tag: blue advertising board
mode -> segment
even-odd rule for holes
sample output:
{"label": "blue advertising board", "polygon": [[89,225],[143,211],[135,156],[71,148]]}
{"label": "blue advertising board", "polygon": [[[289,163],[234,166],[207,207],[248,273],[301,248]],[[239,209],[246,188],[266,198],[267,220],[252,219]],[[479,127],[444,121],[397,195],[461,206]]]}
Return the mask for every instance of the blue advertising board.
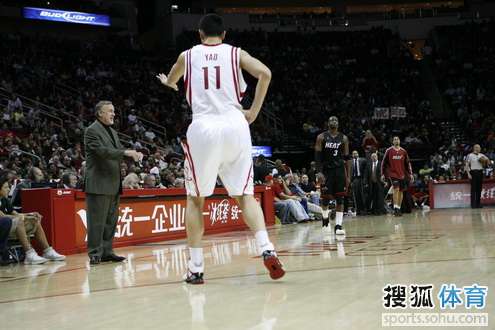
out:
{"label": "blue advertising board", "polygon": [[271,157],[272,155],[272,148],[269,146],[252,146],[252,157],[256,157],[262,154],[263,156],[267,157]]}
{"label": "blue advertising board", "polygon": [[29,19],[52,21],[69,23],[82,24],[102,26],[110,26],[110,17],[106,15],[69,11],[49,9],[44,8],[24,7],[23,10],[23,17]]}

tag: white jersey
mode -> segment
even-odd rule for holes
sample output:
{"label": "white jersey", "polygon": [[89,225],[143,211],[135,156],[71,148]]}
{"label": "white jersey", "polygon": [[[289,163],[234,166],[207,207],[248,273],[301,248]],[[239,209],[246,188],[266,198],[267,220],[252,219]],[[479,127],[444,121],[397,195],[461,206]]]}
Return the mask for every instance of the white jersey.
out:
{"label": "white jersey", "polygon": [[186,51],[184,80],[186,92],[186,98],[192,109],[193,115],[193,120],[206,115],[227,115],[233,111],[240,111],[242,107],[240,103],[245,92],[246,86],[240,67],[240,49],[224,43],[216,45],[208,45],[200,44]]}

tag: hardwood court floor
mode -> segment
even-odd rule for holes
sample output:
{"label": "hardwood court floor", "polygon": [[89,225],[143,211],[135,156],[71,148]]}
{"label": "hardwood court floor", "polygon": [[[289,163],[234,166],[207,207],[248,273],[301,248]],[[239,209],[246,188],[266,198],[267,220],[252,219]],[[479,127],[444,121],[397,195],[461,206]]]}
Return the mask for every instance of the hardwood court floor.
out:
{"label": "hardwood court floor", "polygon": [[[460,209],[417,212],[397,219],[389,216],[345,218],[346,241],[335,241],[333,235],[323,236],[319,223],[270,227],[270,236],[278,248],[288,274],[281,281],[271,281],[256,254],[254,238],[248,231],[209,236],[205,238],[206,284],[201,286],[189,286],[182,283],[187,256],[184,240],[117,249],[117,253],[128,257],[128,262],[121,264],[108,263],[89,268],[85,254],[69,256],[66,262],[32,266],[18,265],[0,268],[0,329],[269,329],[381,329],[381,313],[388,312],[383,306],[383,288],[388,284],[433,284],[437,289],[444,283],[453,283],[460,287],[476,283],[489,287],[486,308],[482,312],[489,313],[489,326],[482,329],[495,329],[495,209],[485,208],[481,210]],[[440,311],[438,301],[433,312]],[[455,312],[467,311],[459,307]]]}

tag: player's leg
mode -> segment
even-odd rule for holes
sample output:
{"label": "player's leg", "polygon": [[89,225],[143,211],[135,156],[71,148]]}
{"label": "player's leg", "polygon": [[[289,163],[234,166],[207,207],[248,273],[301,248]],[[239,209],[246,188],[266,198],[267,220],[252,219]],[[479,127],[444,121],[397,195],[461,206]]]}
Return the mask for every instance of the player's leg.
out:
{"label": "player's leg", "polygon": [[343,228],[344,201],[345,187],[346,182],[345,177],[345,168],[343,167],[337,169],[336,172],[335,194],[336,198],[336,221],[334,230],[336,235],[345,235],[345,231]]}
{"label": "player's leg", "polygon": [[[335,198],[335,174],[333,170],[329,169],[324,173],[326,180],[325,184],[327,189],[326,194],[327,194],[331,195],[334,200]],[[324,216],[322,222],[322,231],[325,233],[330,233],[333,231],[332,230],[329,223],[330,219],[329,215],[330,211],[328,210]],[[331,201],[324,201],[329,203]]]}
{"label": "player's leg", "polygon": [[264,215],[260,205],[255,198],[253,194],[254,190],[252,176],[249,174],[243,177],[238,173],[244,173],[251,172],[247,169],[252,167],[252,159],[242,161],[242,157],[239,160],[229,166],[224,167],[220,172],[220,176],[225,187],[231,196],[236,199],[242,211],[244,221],[254,234],[259,252],[263,258],[264,264],[269,271],[271,279],[277,279],[282,277],[285,273],[283,267],[276,254],[274,246],[271,242],[268,235],[265,224]]}
{"label": "player's leg", "polygon": [[277,256],[274,246],[270,240],[266,229],[264,217],[260,204],[256,200],[253,195],[247,194],[240,196],[234,196],[238,203],[243,213],[243,218],[246,223],[254,234],[256,239],[258,250],[261,254],[265,266],[268,270],[272,279],[278,279],[284,276],[285,272],[281,263]]}
{"label": "player's leg", "polygon": [[186,279],[185,279],[187,283],[196,284],[203,284],[204,263],[203,250],[201,241],[204,233],[203,209],[205,198],[203,197],[187,196],[187,201],[185,218],[188,247],[189,247],[190,258],[188,262],[188,273]]}
{"label": "player's leg", "polygon": [[[227,155],[221,165],[219,171],[219,175],[230,196],[236,199],[243,213],[243,219],[255,235],[258,250],[261,254],[265,265],[269,271],[272,279],[277,279],[283,276],[285,272],[282,265],[278,259],[274,247],[269,238],[265,225],[264,215],[260,205],[254,197],[253,170],[253,164],[251,154],[251,140],[248,126],[241,123],[239,130],[227,135],[233,137],[227,147],[224,151]],[[232,142],[237,138],[238,144],[232,144]]]}
{"label": "player's leg", "polygon": [[345,230],[343,229],[343,225],[344,205],[344,199],[342,195],[341,194],[337,194],[336,199],[336,206],[335,229],[334,227],[335,234],[340,235],[345,235]]}
{"label": "player's leg", "polygon": [[393,196],[394,214],[395,216],[399,216],[401,203],[400,200],[400,189],[395,187],[394,188]]}
{"label": "player's leg", "polygon": [[322,216],[323,220],[322,221],[328,225],[330,212],[331,211],[329,207],[330,201],[328,198],[322,198],[320,201],[321,209],[322,207]]}
{"label": "player's leg", "polygon": [[401,191],[400,180],[392,178],[391,181],[393,188],[393,215],[395,216],[399,216],[400,214],[401,200]]}
{"label": "player's leg", "polygon": [[399,212],[399,216],[402,215],[401,210],[400,212],[403,200],[403,191],[400,189],[399,188],[398,194],[398,198]]}
{"label": "player's leg", "polygon": [[185,158],[184,166],[185,180],[185,184],[187,195],[187,201],[185,219],[188,244],[190,256],[188,263],[188,270],[185,281],[191,284],[203,284],[203,279],[204,265],[203,250],[201,243],[202,237],[204,232],[203,209],[205,197],[209,196],[213,193],[218,173],[219,165],[219,153],[221,148],[218,147],[220,137],[215,130],[200,122],[193,122],[190,126],[187,133],[187,141],[182,142]]}

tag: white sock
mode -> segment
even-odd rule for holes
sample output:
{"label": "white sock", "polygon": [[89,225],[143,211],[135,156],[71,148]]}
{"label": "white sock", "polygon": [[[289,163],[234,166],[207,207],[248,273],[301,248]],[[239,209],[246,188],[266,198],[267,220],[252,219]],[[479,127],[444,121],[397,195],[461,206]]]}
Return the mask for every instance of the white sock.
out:
{"label": "white sock", "polygon": [[326,219],[327,218],[329,217],[330,210],[328,209],[324,210],[322,210],[322,217]]}
{"label": "white sock", "polygon": [[400,209],[400,206],[395,204],[394,205],[395,210],[396,209]]}
{"label": "white sock", "polygon": [[188,264],[189,268],[190,271],[194,273],[199,272],[204,272],[204,265],[203,248],[189,248],[190,255],[190,259]]}
{"label": "white sock", "polygon": [[259,253],[261,253],[268,250],[274,250],[274,246],[273,245],[270,241],[266,230],[260,230],[255,233],[256,242],[257,244]]}
{"label": "white sock", "polygon": [[336,225],[338,225],[342,226],[343,218],[343,212],[339,211],[338,211],[336,213]]}
{"label": "white sock", "polygon": [[336,243],[337,251],[338,258],[345,258],[345,249],[343,243],[344,242],[338,242]]}
{"label": "white sock", "polygon": [[33,249],[35,248],[31,248],[24,253],[27,255],[37,255],[37,252]]}

